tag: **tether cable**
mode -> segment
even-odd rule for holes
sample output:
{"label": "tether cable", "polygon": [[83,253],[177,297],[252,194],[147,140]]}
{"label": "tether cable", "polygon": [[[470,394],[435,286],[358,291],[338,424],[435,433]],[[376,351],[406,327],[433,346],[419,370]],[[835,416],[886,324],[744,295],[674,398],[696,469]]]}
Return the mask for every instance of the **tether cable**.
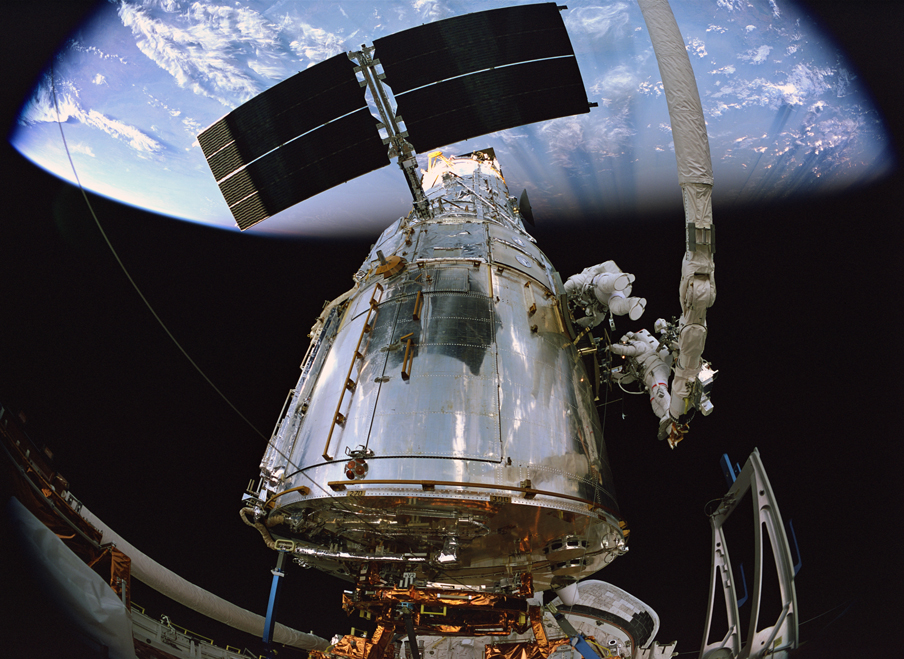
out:
{"label": "tether cable", "polygon": [[193,367],[241,419],[249,426],[295,469],[301,472],[331,499],[338,502],[339,506],[357,518],[372,529],[374,533],[388,539],[390,536],[384,534],[356,511],[345,505],[340,498],[324,489],[321,485],[315,482],[294,463],[289,456],[277,448],[271,437],[267,437],[249,420],[240,411],[212,381],[189,355],[156,312],[126,268],[103,229],[79,178],[67,143],[60,116],[55,85],[55,78],[52,63],[51,66],[51,85],[55,111],[63,143],[75,180],[98,229],[123,272],[148,309],[172,341]]}
{"label": "tether cable", "polygon": [[269,441],[267,437],[248,419],[239,410],[213,382],[189,355],[160,317],[137,285],[119,256],[102,227],[77,173],[66,139],[61,120],[55,85],[55,76],[53,66],[51,62],[50,78],[54,105],[58,125],[63,143],[75,180],[96,225],[108,247],[128,280],[148,309],[167,335],[194,368],[239,417],[257,433],[262,438]]}

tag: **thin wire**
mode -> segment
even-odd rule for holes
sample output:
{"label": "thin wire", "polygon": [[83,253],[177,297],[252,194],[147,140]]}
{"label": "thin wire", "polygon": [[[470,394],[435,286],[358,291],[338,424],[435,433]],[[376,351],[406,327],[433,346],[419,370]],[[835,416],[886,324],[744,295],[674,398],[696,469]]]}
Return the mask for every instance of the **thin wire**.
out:
{"label": "thin wire", "polygon": [[[851,606],[857,601],[853,600],[849,602],[844,602],[809,619],[803,622],[799,623],[799,625],[806,624],[821,617],[830,613],[847,604],[847,607],[844,612],[837,617],[839,617],[844,614],[847,610]],[[828,627],[834,620],[825,626]]]}
{"label": "thin wire", "polygon": [[[858,600],[852,600],[843,611],[816,632],[813,635],[813,636],[805,641],[800,642],[799,647],[814,641],[817,638],[829,627],[836,621],[847,613],[847,612]],[[839,605],[820,615],[805,622],[808,622],[837,609],[842,605]]]}
{"label": "thin wire", "polygon": [[374,533],[388,539],[392,538],[382,533],[354,510],[346,506],[340,498],[326,490],[307,475],[292,461],[290,457],[278,448],[272,438],[267,437],[243,415],[233,403],[216,386],[189,355],[170,331],[156,312],[131,276],[115,250],[103,229],[77,174],[68,146],[60,117],[55,88],[54,71],[51,63],[51,84],[58,124],[64,146],[70,165],[79,188],[95,222],[108,247],[122,270],[133,287],[159,324],[176,346],[195,369],[228,405],[261,437],[267,440],[268,446],[272,448],[293,467],[304,475],[330,498],[336,502],[339,506],[358,518],[372,529]]}
{"label": "thin wire", "polygon": [[52,63],[51,64],[51,86],[57,120],[63,143],[74,177],[97,227],[110,250],[126,277],[148,309],[172,341],[194,368],[217,393],[238,415],[247,424],[261,437],[269,441],[267,437],[252,423],[237,408],[211,380],[189,355],[168,328],[139,288],[115,250],[107,235],[103,229],[80,180],[73,162],[61,121],[55,86],[55,76]]}
{"label": "thin wire", "polygon": [[269,447],[271,447],[295,469],[300,469],[286,454],[277,447],[272,437],[268,438],[242,414],[234,404],[216,386],[188,354],[167,327],[138,287],[118,255],[104,231],[80,181],[70,153],[60,117],[55,88],[55,78],[52,63],[51,64],[51,83],[55,109],[63,143],[70,165],[79,188],[97,226],[108,247],[131,284],[154,317],[172,341],[196,370],[227,404],[262,438],[266,440]]}
{"label": "thin wire", "polygon": [[[161,319],[129,273],[102,227],[78,176],[66,139],[60,116],[55,86],[55,78],[52,63],[51,65],[51,85],[58,125],[63,143],[74,177],[98,229],[123,272],[148,309],[175,345],[201,376],[233,410],[247,424],[261,437],[283,458],[316,486],[342,509],[356,517],[372,530],[374,534],[388,540],[393,540],[394,538],[382,532],[359,513],[345,504],[343,499],[328,491],[316,482],[276,446],[272,438],[268,438],[241,413],[238,409],[212,381],[189,355]],[[447,576],[464,587],[464,584],[452,575]]]}

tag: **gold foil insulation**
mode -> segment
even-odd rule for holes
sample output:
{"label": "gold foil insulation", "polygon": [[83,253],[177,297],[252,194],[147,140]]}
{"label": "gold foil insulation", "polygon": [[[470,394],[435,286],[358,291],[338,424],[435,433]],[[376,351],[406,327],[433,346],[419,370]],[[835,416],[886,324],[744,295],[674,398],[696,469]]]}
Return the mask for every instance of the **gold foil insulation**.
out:
{"label": "gold foil insulation", "polygon": [[409,611],[416,635],[433,636],[506,636],[533,631],[536,641],[492,644],[487,646],[486,658],[544,659],[568,639],[549,640],[543,627],[541,607],[528,605],[527,599],[532,593],[532,579],[529,573],[522,574],[518,593],[489,593],[467,589],[441,588],[430,589],[385,587],[375,583],[380,579],[372,568],[362,576],[354,594],[344,594],[342,606],[348,615],[355,611],[377,621],[377,630],[370,639],[346,635],[326,653],[312,652],[309,656],[319,659],[346,657],[350,659],[389,659],[395,654],[390,645],[396,634],[406,633],[402,609]]}

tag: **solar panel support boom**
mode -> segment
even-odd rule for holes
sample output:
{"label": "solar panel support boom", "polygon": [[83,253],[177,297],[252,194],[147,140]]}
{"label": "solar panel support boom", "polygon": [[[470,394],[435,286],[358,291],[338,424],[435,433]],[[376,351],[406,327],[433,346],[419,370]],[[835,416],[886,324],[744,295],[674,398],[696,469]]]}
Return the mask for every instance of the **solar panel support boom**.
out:
{"label": "solar panel support boom", "polygon": [[407,140],[408,132],[401,129],[402,118],[394,113],[382,83],[385,74],[377,72],[376,68],[381,61],[372,57],[374,46],[368,47],[362,44],[360,51],[349,52],[347,57],[358,64],[354,69],[356,73],[361,72],[365,79],[360,86],[367,86],[374,100],[382,123],[378,125],[378,129],[385,129],[389,135],[382,142],[389,145],[388,155],[390,159],[397,157],[398,163],[404,174],[412,196],[414,209],[419,219],[428,221],[432,216],[430,206],[422,187],[414,148]]}

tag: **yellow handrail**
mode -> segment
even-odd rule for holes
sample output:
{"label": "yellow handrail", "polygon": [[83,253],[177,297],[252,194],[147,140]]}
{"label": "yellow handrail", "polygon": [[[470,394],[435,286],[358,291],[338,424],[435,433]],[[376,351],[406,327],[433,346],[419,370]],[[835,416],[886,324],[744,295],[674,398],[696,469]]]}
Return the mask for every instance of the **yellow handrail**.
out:
{"label": "yellow handrail", "polygon": [[[329,450],[331,439],[337,423],[341,425],[345,423],[345,417],[339,412],[347,390],[353,391],[357,383],[351,380],[351,374],[358,359],[363,359],[363,354],[359,351],[365,335],[373,329],[373,325],[369,324],[373,313],[375,317],[384,289],[378,282],[370,300],[370,306],[363,324],[362,330],[355,349],[340,395],[322,455],[325,460],[332,461],[334,456],[329,455]],[[376,299],[378,291],[380,295],[380,300]]]}

